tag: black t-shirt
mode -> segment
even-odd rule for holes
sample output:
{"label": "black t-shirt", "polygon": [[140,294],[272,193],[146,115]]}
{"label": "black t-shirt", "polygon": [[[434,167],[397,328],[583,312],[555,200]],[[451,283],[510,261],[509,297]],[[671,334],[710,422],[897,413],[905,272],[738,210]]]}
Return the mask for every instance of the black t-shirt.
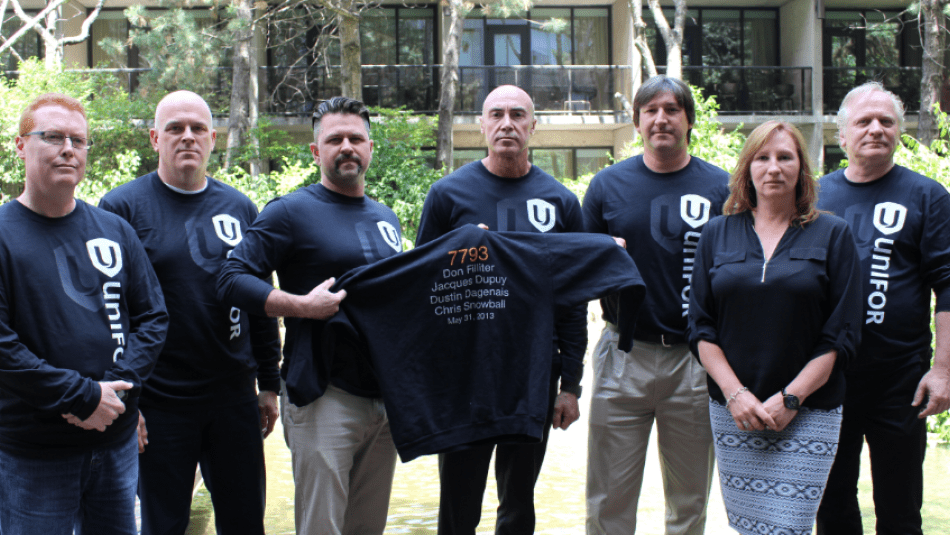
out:
{"label": "black t-shirt", "polygon": [[[581,208],[576,196],[562,184],[534,164],[523,177],[507,178],[491,174],[480,160],[468,164],[433,184],[426,197],[418,231],[417,245],[422,245],[466,224],[484,224],[494,231],[513,231],[547,233],[584,232]],[[551,348],[556,369],[561,377],[561,389],[573,390],[580,383],[583,372],[583,360],[587,345],[587,309],[585,305],[559,311],[556,316],[554,343]]]}
{"label": "black t-shirt", "polygon": [[[132,228],[121,218],[77,200],[75,210],[61,218],[48,218],[35,213],[16,201],[0,206],[0,322],[0,448],[25,455],[45,456],[120,443],[128,439],[136,427],[138,397],[164,343],[168,320],[159,283],[145,253]],[[102,432],[82,429],[66,422],[61,415],[70,414],[84,420],[93,414],[101,398],[98,381],[124,380],[134,385],[125,402],[127,410]]]}
{"label": "black t-shirt", "polygon": [[209,177],[206,189],[190,194],[176,192],[163,183],[155,171],[115,189],[102,198],[99,206],[118,215],[131,224],[143,245],[161,284],[170,318],[168,334],[161,356],[144,389],[142,404],[168,407],[187,407],[195,404],[220,406],[250,401],[256,397],[254,386],[255,376],[261,390],[280,391],[279,367],[280,343],[276,319],[246,313],[219,301],[215,293],[215,284],[221,266],[257,215],[257,208],[244,194]]}
{"label": "black t-shirt", "polygon": [[[291,294],[304,295],[330,277],[339,277],[349,270],[397,254],[402,248],[399,219],[389,208],[366,197],[349,197],[329,190],[321,184],[314,184],[272,201],[265,207],[223,266],[218,282],[218,295],[226,302],[255,314],[265,315],[265,300],[274,287],[261,279],[276,271],[281,289]],[[307,405],[322,395],[330,381],[352,394],[368,397],[379,397],[378,387],[372,373],[353,351],[344,350],[348,363],[324,355],[319,342],[326,322],[300,318],[285,318],[286,332],[281,373],[285,380],[290,401],[298,406]]]}
{"label": "black t-shirt", "polygon": [[[722,206],[728,195],[728,173],[694,156],[685,168],[671,173],[657,173],[650,170],[639,155],[605,168],[594,177],[585,196],[583,207],[586,231],[624,238],[628,252],[635,262],[647,285],[647,295],[637,323],[639,331],[651,335],[671,335],[684,336],[690,288],[690,276],[693,272],[697,245],[704,225],[712,218],[721,214]],[[611,312],[615,307],[615,297],[602,300],[605,321],[617,323]]]}
{"label": "black t-shirt", "polygon": [[950,196],[945,187],[933,180],[900,166],[894,166],[886,175],[870,183],[855,183],[846,179],[843,169],[822,177],[818,208],[834,212],[849,224],[858,247],[864,286],[863,293],[864,324],[860,364],[854,371],[884,371],[903,366],[916,366],[921,362],[929,364],[931,353],[930,306],[932,293],[936,294],[936,312],[950,311]]}
{"label": "black t-shirt", "polygon": [[[365,339],[381,386],[394,441],[402,459],[407,461],[419,455],[450,451],[474,442],[540,441],[549,403],[550,349],[556,308],[580,305],[609,293],[623,291],[630,308],[620,309],[621,344],[629,349],[638,306],[644,292],[643,284],[630,257],[608,237],[580,233],[548,234],[485,231],[469,224],[436,240],[402,254],[346,273],[334,288],[348,291],[341,308],[346,314],[335,316],[327,333],[339,334],[354,328]],[[333,347],[333,336],[324,340]]]}
{"label": "black t-shirt", "polygon": [[[751,213],[745,213],[717,218],[708,223],[703,231],[693,275],[689,316],[690,343],[694,354],[698,355],[697,345],[701,339],[719,345],[740,382],[763,401],[788,385],[811,360],[832,350],[837,351],[836,365],[828,381],[804,401],[811,408],[830,409],[842,404],[845,395],[844,368],[854,359],[861,332],[861,282],[856,248],[847,224],[839,218],[824,213],[808,225],[790,225],[766,263]],[[721,402],[726,402],[722,392],[711,376],[707,379],[710,396]]]}

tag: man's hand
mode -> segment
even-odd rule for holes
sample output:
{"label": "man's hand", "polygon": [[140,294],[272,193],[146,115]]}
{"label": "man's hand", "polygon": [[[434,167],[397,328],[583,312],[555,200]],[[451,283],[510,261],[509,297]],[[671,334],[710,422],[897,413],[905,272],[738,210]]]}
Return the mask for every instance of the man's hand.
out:
{"label": "man's hand", "polygon": [[612,237],[612,238],[617,244],[625,249],[626,249],[626,242],[624,238],[618,237]]}
{"label": "man's hand", "polygon": [[331,277],[310,291],[303,299],[300,304],[302,308],[300,317],[322,320],[328,319],[338,312],[340,303],[346,296],[345,289],[335,293],[330,292],[329,289],[335,282],[335,278]]}
{"label": "man's hand", "polygon": [[273,431],[279,415],[277,396],[276,392],[266,391],[261,391],[258,395],[258,403],[260,414],[260,423],[263,438],[267,438]]}
{"label": "man's hand", "polygon": [[138,424],[136,431],[137,432],[138,448],[139,454],[144,453],[145,447],[148,443],[148,432],[146,427],[146,423],[144,417],[140,411],[139,412]]}
{"label": "man's hand", "polygon": [[62,414],[63,418],[72,424],[88,430],[94,429],[99,431],[103,431],[125,412],[125,406],[115,392],[132,389],[133,385],[125,381],[107,381],[98,383],[101,390],[100,402],[93,414],[84,421],[71,414]]}
{"label": "man's hand", "polygon": [[950,372],[942,368],[933,368],[922,377],[915,394],[912,406],[919,407],[926,398],[927,404],[919,413],[918,418],[923,418],[943,412],[950,408]]}
{"label": "man's hand", "polygon": [[577,398],[573,393],[561,391],[555,400],[552,426],[556,429],[558,428],[566,430],[574,422],[579,418],[579,410]]}

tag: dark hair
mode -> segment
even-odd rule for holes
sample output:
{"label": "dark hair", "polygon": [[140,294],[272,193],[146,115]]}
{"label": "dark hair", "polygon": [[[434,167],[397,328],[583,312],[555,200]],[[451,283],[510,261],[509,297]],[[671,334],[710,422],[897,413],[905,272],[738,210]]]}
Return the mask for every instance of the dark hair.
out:
{"label": "dark hair", "polygon": [[752,210],[758,205],[750,170],[753,159],[763,146],[779,132],[787,132],[793,140],[800,163],[800,170],[795,190],[796,217],[792,222],[801,224],[808,223],[817,219],[819,212],[816,208],[818,197],[818,183],[813,173],[804,138],[799,129],[790,123],[777,121],[769,121],[753,129],[741,150],[735,170],[731,176],[729,183],[730,194],[723,207],[723,214],[730,215]]}
{"label": "dark hair", "polygon": [[[695,124],[695,101],[691,90],[688,85],[676,78],[672,78],[665,75],[658,75],[652,77],[642,84],[635,95],[633,103],[633,122],[635,126],[639,126],[640,109],[662,93],[668,92],[672,94],[679,104],[684,109],[689,125]],[[691,140],[691,126],[687,132],[687,144]]]}
{"label": "dark hair", "polygon": [[369,112],[365,105],[361,101],[347,97],[337,96],[323,102],[319,104],[313,113],[312,120],[312,126],[315,140],[319,132],[320,122],[325,114],[349,114],[358,115],[362,118],[368,135],[370,131],[370,119]]}

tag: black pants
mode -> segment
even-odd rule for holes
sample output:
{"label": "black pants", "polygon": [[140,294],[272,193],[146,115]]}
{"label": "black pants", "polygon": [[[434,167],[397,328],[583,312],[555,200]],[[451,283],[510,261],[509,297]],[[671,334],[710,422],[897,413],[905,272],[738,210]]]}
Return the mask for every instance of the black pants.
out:
{"label": "black pants", "polygon": [[239,405],[214,408],[196,407],[175,411],[144,407],[140,410],[146,420],[149,443],[139,458],[139,493],[142,515],[142,535],[183,535],[188,525],[196,466],[200,464],[203,480],[212,498],[217,533],[221,535],[264,535],[263,523],[266,483],[259,411],[256,399]]}
{"label": "black pants", "polygon": [[474,535],[480,520],[482,504],[492,453],[496,452],[495,471],[499,502],[495,533],[499,535],[526,535],[534,533],[535,525],[534,488],[542,466],[553,417],[553,406],[557,391],[558,374],[552,374],[548,412],[541,442],[530,444],[492,444],[475,446],[464,450],[439,455],[440,487],[441,494],[438,521],[438,535]]}
{"label": "black pants", "polygon": [[837,454],[817,517],[817,535],[861,535],[863,531],[857,495],[861,452],[865,439],[869,445],[877,535],[922,535],[923,466],[926,444],[926,422],[916,417],[927,401],[919,407],[910,406],[916,389],[927,367],[916,362],[899,370],[847,378],[847,393]]}

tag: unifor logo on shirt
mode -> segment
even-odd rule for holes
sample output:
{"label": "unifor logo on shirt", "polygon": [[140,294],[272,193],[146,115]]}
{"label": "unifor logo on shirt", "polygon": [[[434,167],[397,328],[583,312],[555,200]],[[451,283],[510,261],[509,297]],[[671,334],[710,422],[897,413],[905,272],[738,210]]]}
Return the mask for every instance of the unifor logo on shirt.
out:
{"label": "unifor logo on shirt", "polygon": [[122,267],[122,257],[120,247],[116,242],[103,238],[97,238],[86,242],[86,247],[93,266],[108,277],[111,278],[118,274]]}
{"label": "unifor logo on shirt", "polygon": [[878,203],[874,208],[873,224],[880,232],[886,235],[890,235],[900,231],[905,223],[907,213],[907,209],[902,205],[892,202]]}
{"label": "unifor logo on shirt", "polygon": [[875,237],[871,251],[870,277],[868,281],[870,288],[867,300],[866,319],[866,324],[883,324],[885,317],[885,311],[890,275],[890,270],[896,235],[902,228],[906,220],[907,210],[903,205],[891,202],[875,204],[872,223],[875,228],[885,236]]}
{"label": "unifor logo on shirt", "polygon": [[531,224],[539,231],[543,233],[552,229],[556,222],[556,210],[555,206],[548,202],[541,199],[531,199],[527,201],[528,219]]}
{"label": "unifor logo on shirt", "polygon": [[402,248],[400,233],[393,225],[386,221],[378,221],[377,226],[386,244],[393,248],[397,252],[401,252]]}
{"label": "unifor logo on shirt", "polygon": [[196,266],[210,274],[217,274],[222,262],[232,254],[233,248],[239,244],[243,238],[241,221],[229,214],[221,213],[208,218],[206,214],[198,214],[191,217],[185,222],[185,232],[189,253]]}
{"label": "unifor logo on shirt", "polygon": [[708,221],[711,209],[711,202],[707,199],[699,195],[691,194],[681,196],[680,203],[680,215],[684,222],[694,229],[701,227]]}
{"label": "unifor logo on shirt", "polygon": [[220,214],[212,217],[212,221],[215,232],[218,237],[227,244],[233,247],[237,246],[242,239],[241,226],[240,221],[233,217],[227,214]]}

